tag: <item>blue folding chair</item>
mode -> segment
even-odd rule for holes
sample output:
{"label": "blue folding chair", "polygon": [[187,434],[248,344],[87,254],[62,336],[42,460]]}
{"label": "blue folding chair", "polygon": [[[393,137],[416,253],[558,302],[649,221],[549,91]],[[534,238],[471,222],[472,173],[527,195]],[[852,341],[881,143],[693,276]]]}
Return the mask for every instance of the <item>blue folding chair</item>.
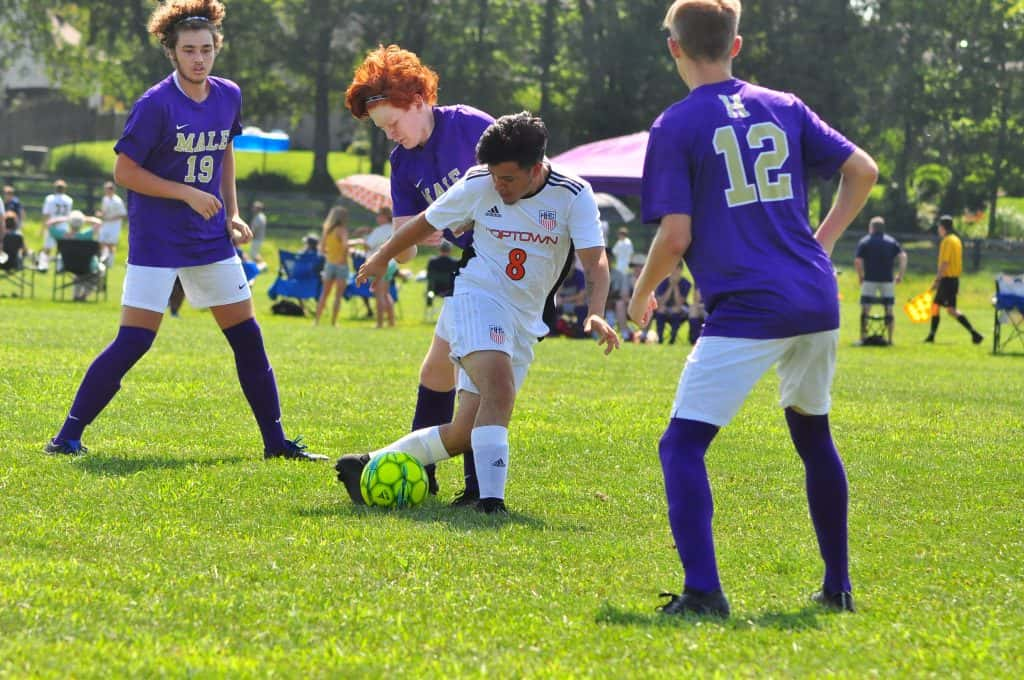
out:
{"label": "blue folding chair", "polygon": [[1006,350],[1008,346],[1016,340],[1024,347],[1024,274],[1015,276],[1001,274],[995,278],[996,293],[993,298],[994,312],[993,353],[997,354]]}
{"label": "blue folding chair", "polygon": [[299,254],[284,250],[279,250],[280,266],[277,277],[267,292],[271,300],[276,300],[278,296],[295,300],[305,315],[306,311],[305,304],[306,300],[318,301],[322,290],[321,274],[325,258],[319,253],[307,251]]}

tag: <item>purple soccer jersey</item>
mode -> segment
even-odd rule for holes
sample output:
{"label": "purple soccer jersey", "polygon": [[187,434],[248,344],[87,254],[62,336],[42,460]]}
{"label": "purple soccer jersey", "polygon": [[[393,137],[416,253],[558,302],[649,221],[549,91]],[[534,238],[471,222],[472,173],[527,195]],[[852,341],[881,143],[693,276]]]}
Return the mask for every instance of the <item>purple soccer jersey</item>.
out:
{"label": "purple soccer jersey", "polygon": [[[189,185],[221,198],[222,161],[228,144],[241,130],[241,91],[235,83],[227,79],[208,77],[209,95],[203,102],[196,102],[182,92],[172,74],[148,90],[135,104],[127,120],[123,134],[114,147],[116,153],[126,155],[147,170],[164,179]],[[129,225],[129,263],[142,266],[171,267],[203,265],[233,257],[234,249],[226,230],[226,215],[223,209],[207,221],[183,201],[148,196],[128,190],[127,194]]]}
{"label": "purple soccer jersey", "polygon": [[838,291],[831,260],[813,236],[808,217],[806,174],[812,171],[823,177],[831,177],[856,149],[854,145],[830,127],[795,96],[733,79],[697,88],[658,116],[651,128],[643,174],[642,209],[644,222],[657,224],[667,214],[686,214],[692,217],[692,241],[684,258],[704,299],[708,313],[703,335],[761,339],[778,338],[836,329],[839,325]]}
{"label": "purple soccer jersey", "polygon": [[[467,105],[433,107],[434,128],[426,143],[421,147],[409,150],[399,145],[391,152],[391,189],[394,215],[412,217],[423,211],[462,177],[466,171],[477,163],[475,153],[476,145],[483,132],[494,120],[490,115]],[[444,232],[445,238],[463,248],[472,243],[472,230],[457,237],[447,228]]]}

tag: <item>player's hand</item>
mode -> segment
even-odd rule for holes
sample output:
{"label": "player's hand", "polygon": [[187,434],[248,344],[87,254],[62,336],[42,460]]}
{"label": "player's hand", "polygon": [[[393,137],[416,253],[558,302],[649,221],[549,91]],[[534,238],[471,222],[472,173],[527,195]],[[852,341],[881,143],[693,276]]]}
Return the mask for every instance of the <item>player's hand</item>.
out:
{"label": "player's hand", "polygon": [[897,284],[901,283],[903,279],[903,275],[899,273],[894,274],[894,282]]}
{"label": "player's hand", "polygon": [[355,281],[357,285],[363,285],[367,280],[376,281],[383,278],[387,274],[388,260],[375,254],[368,257],[362,266],[358,270]]}
{"label": "player's hand", "polygon": [[598,334],[597,342],[599,346],[605,345],[605,355],[607,355],[620,346],[620,338],[614,329],[600,316],[592,313],[586,320],[584,326],[584,330],[587,334],[594,332]]}
{"label": "player's hand", "polygon": [[193,210],[204,218],[208,220],[215,216],[222,209],[222,202],[215,196],[206,192],[193,188],[186,197],[185,201]]}
{"label": "player's hand", "polygon": [[630,320],[642,328],[646,327],[649,322],[653,313],[658,307],[657,300],[652,291],[645,299],[634,295],[630,300],[627,311],[627,315]]}
{"label": "player's hand", "polygon": [[419,245],[422,245],[432,247],[438,247],[441,243],[443,239],[443,233],[440,231],[436,231],[421,241]]}
{"label": "player's hand", "polygon": [[247,223],[239,217],[236,216],[230,220],[227,227],[230,238],[235,245],[242,245],[251,242],[254,235]]}

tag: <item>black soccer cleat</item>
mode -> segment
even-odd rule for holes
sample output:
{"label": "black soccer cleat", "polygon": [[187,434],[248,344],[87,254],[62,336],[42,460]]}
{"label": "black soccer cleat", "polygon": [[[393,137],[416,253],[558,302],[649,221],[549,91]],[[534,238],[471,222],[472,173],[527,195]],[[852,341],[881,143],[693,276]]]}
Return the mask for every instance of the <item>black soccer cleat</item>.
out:
{"label": "black soccer cleat", "polygon": [[457,492],[450,505],[450,507],[474,507],[480,499],[478,491],[471,491],[465,488]]}
{"label": "black soccer cleat", "polygon": [[473,506],[476,511],[483,514],[494,515],[494,514],[503,515],[507,515],[508,511],[502,498],[481,498]]}
{"label": "black soccer cleat", "polygon": [[669,602],[659,607],[658,611],[666,615],[684,615],[689,614],[727,618],[730,614],[729,604],[722,591],[705,592],[685,587],[683,592],[680,596],[672,593],[661,593],[660,596],[671,598]]}
{"label": "black soccer cleat", "polygon": [[362,472],[370,460],[370,456],[366,454],[348,454],[339,458],[335,465],[339,481],[343,483],[353,503],[357,505],[365,505],[361,488],[361,478]]}
{"label": "black soccer cleat", "polygon": [[843,611],[852,613],[856,611],[851,591],[845,591],[833,593],[828,593],[824,590],[819,590],[811,596],[812,601],[826,608],[841,612]]}
{"label": "black soccer cleat", "polygon": [[929,334],[924,340],[923,342],[926,343],[934,343],[934,335]]}
{"label": "black soccer cleat", "polygon": [[88,451],[87,447],[83,446],[80,440],[62,440],[54,438],[48,442],[44,448],[45,453],[53,455],[59,454],[75,456],[86,454]]}
{"label": "black soccer cleat", "polygon": [[438,495],[439,487],[436,477],[436,465],[432,464],[424,466],[424,469],[426,473],[428,484],[428,493],[433,496]]}
{"label": "black soccer cleat", "polygon": [[977,345],[982,343],[985,337],[980,333],[976,332],[972,334],[972,340],[973,344]]}
{"label": "black soccer cleat", "polygon": [[314,461],[323,461],[328,460],[328,456],[308,452],[306,446],[302,441],[302,437],[300,436],[293,440],[285,440],[285,450],[276,452],[265,451],[264,455],[264,459],[282,458],[291,460]]}

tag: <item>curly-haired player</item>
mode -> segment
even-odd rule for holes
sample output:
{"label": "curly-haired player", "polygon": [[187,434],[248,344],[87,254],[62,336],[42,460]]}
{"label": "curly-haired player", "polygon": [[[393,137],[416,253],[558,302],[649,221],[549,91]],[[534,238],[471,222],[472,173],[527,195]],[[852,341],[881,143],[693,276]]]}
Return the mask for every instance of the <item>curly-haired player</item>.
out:
{"label": "curly-haired player", "polygon": [[129,249],[119,332],[112,343],[96,357],[83,379],[62,429],[44,448],[49,453],[78,455],[87,451],[81,444],[82,433],[117,393],[122,378],[147,351],[155,338],[176,278],[195,307],[208,307],[233,350],[240,383],[262,433],[265,458],[321,460],[326,457],[307,453],[300,441],[284,438],[276,383],[255,318],[249,287],[233,245],[250,241],[253,234],[238,212],[232,139],[241,132],[241,91],[234,82],[210,75],[222,41],[221,24],[226,10],[217,0],[173,0],[156,8],[147,27],[159,40],[175,71],[144,93],[135,104],[116,146],[115,181],[128,189]]}

